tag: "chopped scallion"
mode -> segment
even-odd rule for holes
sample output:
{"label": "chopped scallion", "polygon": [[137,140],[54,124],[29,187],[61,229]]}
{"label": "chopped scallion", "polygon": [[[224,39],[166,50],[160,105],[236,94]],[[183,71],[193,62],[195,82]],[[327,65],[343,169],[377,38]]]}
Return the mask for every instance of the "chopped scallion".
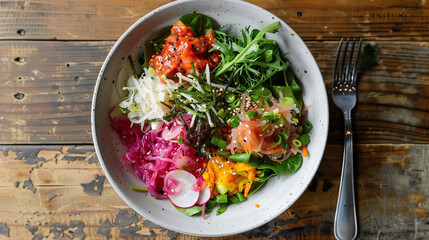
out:
{"label": "chopped scallion", "polygon": [[308,135],[306,134],[301,135],[298,139],[302,142],[302,146],[304,146],[308,144],[309,142],[310,144],[310,139]]}
{"label": "chopped scallion", "polygon": [[259,113],[256,111],[248,111],[246,114],[248,115],[250,119],[252,119],[258,117]]}
{"label": "chopped scallion", "polygon": [[302,133],[303,129],[303,127],[301,125],[297,127],[297,133],[300,134]]}
{"label": "chopped scallion", "polygon": [[299,123],[299,120],[296,118],[292,118],[292,121],[296,122],[294,123]]}
{"label": "chopped scallion", "polygon": [[283,133],[279,133],[279,134],[282,138],[282,140],[287,140],[288,139],[288,135],[284,132]]}
{"label": "chopped scallion", "polygon": [[224,149],[226,147],[226,143],[225,141],[214,136],[213,135],[211,142],[211,144],[215,145],[221,148],[222,149]]}
{"label": "chopped scallion", "polygon": [[229,119],[227,123],[232,127],[236,128],[237,127],[240,125],[240,121],[238,116],[236,115],[235,115]]}
{"label": "chopped scallion", "polygon": [[236,99],[236,100],[229,104],[229,105],[231,108],[235,108],[239,107],[241,103],[241,99]]}
{"label": "chopped scallion", "polygon": [[274,143],[276,145],[280,145],[282,143],[282,139],[281,135],[276,135],[274,138],[273,144]]}
{"label": "chopped scallion", "polygon": [[260,98],[258,95],[252,95],[251,98],[251,102],[260,102],[261,99]]}
{"label": "chopped scallion", "polygon": [[225,110],[222,108],[220,110],[219,108],[218,114],[220,117],[225,118],[226,114]]}
{"label": "chopped scallion", "polygon": [[231,103],[235,101],[236,99],[236,97],[234,93],[229,93],[225,96],[225,100],[227,103]]}
{"label": "chopped scallion", "polygon": [[301,147],[302,146],[302,142],[300,140],[296,139],[295,138],[292,142],[293,145],[297,147]]}
{"label": "chopped scallion", "polygon": [[271,100],[270,101],[269,96],[267,96],[265,97],[265,101],[271,108],[273,105],[273,104]]}
{"label": "chopped scallion", "polygon": [[234,204],[238,203],[239,202],[240,202],[237,196],[233,195],[228,198],[228,200]]}
{"label": "chopped scallion", "polygon": [[237,192],[236,195],[239,201],[241,202],[247,200],[246,196],[245,198],[243,194],[244,193],[238,192]]}
{"label": "chopped scallion", "polygon": [[283,142],[279,145],[286,150],[288,149],[288,145],[285,143]]}
{"label": "chopped scallion", "polygon": [[311,122],[308,120],[306,120],[304,124],[304,131],[308,133],[312,128],[313,127]]}
{"label": "chopped scallion", "polygon": [[131,189],[135,191],[146,192],[148,192],[148,189],[144,187],[130,186]]}
{"label": "chopped scallion", "polygon": [[227,203],[228,201],[228,197],[225,193],[224,195],[217,195],[216,198],[216,202],[219,203]]}

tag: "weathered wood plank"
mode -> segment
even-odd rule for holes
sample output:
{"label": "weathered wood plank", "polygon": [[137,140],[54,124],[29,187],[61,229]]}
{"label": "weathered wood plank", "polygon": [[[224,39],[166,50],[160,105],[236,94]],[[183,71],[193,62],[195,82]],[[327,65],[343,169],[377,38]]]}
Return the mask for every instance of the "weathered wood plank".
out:
{"label": "weathered wood plank", "polygon": [[113,43],[109,42],[8,42],[2,41],[0,45],[0,52],[2,52],[0,69],[1,73],[0,104],[1,127],[0,142],[21,143],[41,142],[50,143],[91,143],[90,126],[90,110],[93,91],[98,72],[105,58]]}
{"label": "weathered wood plank", "polygon": [[[382,56],[378,64],[371,69],[363,71],[358,77],[358,102],[354,114],[355,140],[359,143],[427,143],[429,139],[429,121],[425,121],[429,116],[429,60],[428,43],[378,42]],[[330,123],[329,142],[342,142],[343,132],[343,120],[341,111],[333,104],[330,94],[333,63],[337,44],[333,42],[325,42],[321,44],[317,42],[308,41],[307,43],[317,61],[326,83],[330,104]]]}
{"label": "weathered wood plank", "polygon": [[[364,36],[370,39],[385,39],[420,40],[429,39],[429,33],[427,29],[429,22],[429,11],[426,1],[413,0],[377,1],[369,0],[357,1],[320,1],[316,3],[310,0],[279,1],[249,0],[253,3],[266,9],[284,20],[305,39],[333,39],[343,35]],[[129,1],[125,3],[119,0],[101,1],[64,1],[45,0],[41,1],[0,1],[0,39],[47,39],[70,40],[115,40],[133,23],[150,11],[171,1],[166,0],[158,1]]]}
{"label": "weathered wood plank", "polygon": [[[0,95],[0,144],[23,143],[77,143],[92,143],[90,128],[90,108],[93,89],[99,69],[113,42],[18,42],[2,41],[0,45],[1,58]],[[383,55],[378,65],[360,74],[359,101],[354,117],[356,139],[357,143],[429,143],[429,137],[429,99],[429,44],[424,42],[413,43],[399,42],[378,42]],[[308,46],[314,55],[321,69],[328,91],[329,88],[337,42],[325,42],[307,41]],[[341,112],[331,102],[329,142],[341,143],[343,137]]]}
{"label": "weathered wood plank", "polygon": [[[100,196],[87,195],[80,183],[87,183],[104,174],[97,161],[92,146],[14,146],[2,145],[0,149],[0,167],[3,173],[0,177],[0,223],[6,223],[10,230],[10,239],[27,239],[40,234],[51,240],[60,234],[78,237],[82,233],[89,239],[100,239],[109,234],[114,238],[145,236],[151,239],[159,239],[176,237],[180,239],[198,239],[161,228],[133,212],[117,195],[106,179]],[[372,239],[378,236],[387,239],[427,239],[429,235],[428,219],[429,215],[429,161],[427,157],[429,153],[429,145],[367,145],[356,145],[356,186],[359,215],[360,239]],[[271,239],[332,239],[332,228],[341,169],[342,145],[328,145],[321,165],[312,183],[300,199],[288,210],[279,217],[260,228],[235,236],[215,239],[246,239],[250,238]],[[35,192],[23,187],[27,179],[31,179]],[[6,239],[0,233],[0,239]]]}

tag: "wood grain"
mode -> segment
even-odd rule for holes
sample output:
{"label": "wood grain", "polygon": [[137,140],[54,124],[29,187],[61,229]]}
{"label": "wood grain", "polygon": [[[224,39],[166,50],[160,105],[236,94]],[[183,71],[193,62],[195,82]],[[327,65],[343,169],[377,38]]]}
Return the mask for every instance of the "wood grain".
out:
{"label": "wood grain", "polygon": [[0,52],[2,52],[0,70],[2,74],[0,78],[1,85],[0,92],[0,122],[1,129],[0,142],[19,143],[43,142],[48,143],[91,143],[90,114],[91,102],[95,83],[99,70],[113,42],[13,42],[1,41],[0,45]]}
{"label": "wood grain", "polygon": [[[429,60],[428,43],[384,42],[375,42],[380,46],[381,56],[379,63],[371,69],[365,70],[358,75],[358,103],[354,111],[353,120],[355,131],[355,140],[359,143],[427,143],[429,139],[429,121],[425,121],[429,116],[429,70]],[[327,91],[331,90],[332,67],[335,55],[336,43],[332,42],[325,42],[321,43],[309,41],[307,43],[317,62],[325,80]],[[334,106],[330,94],[328,94],[330,104],[330,124],[329,141],[339,143],[343,140],[343,118],[340,110]]]}
{"label": "wood grain", "polygon": [[[386,1],[377,0],[343,1],[338,0],[332,1],[323,0],[316,3],[310,0],[276,1],[250,0],[250,2],[266,9],[282,19],[287,23],[301,36],[305,39],[317,39],[322,40],[337,39],[343,35],[358,36],[364,36],[368,39],[411,40],[425,40],[429,39],[427,28],[429,21],[429,8],[426,1],[414,0],[400,1],[402,0]],[[71,2],[67,1],[43,0],[39,1],[0,1],[0,39],[9,39],[80,40],[116,40],[132,24],[150,11],[171,1],[166,0],[158,1],[136,0],[124,2],[119,0],[101,1],[103,0],[85,1],[81,0]]]}
{"label": "wood grain", "polygon": [[[152,10],[173,0],[148,1],[144,0],[74,0],[0,1],[0,122],[0,240],[7,239],[168,239],[194,240],[202,239],[164,229],[137,214],[122,201],[104,176],[92,144],[90,124],[90,108],[93,90],[99,70],[108,52],[122,33],[137,20]],[[359,74],[358,105],[354,112],[356,193],[358,209],[359,239],[429,239],[429,93],[429,4],[424,0],[362,0],[358,1],[328,0],[248,0],[271,12],[286,22],[303,38],[317,60],[328,90],[330,89],[332,69],[338,39],[343,36],[364,36],[365,41],[379,44],[382,55],[379,64]],[[333,222],[341,172],[343,121],[341,113],[330,100],[330,127],[328,143],[322,162],[311,184],[298,201],[278,218],[257,229],[242,234],[215,239],[333,239]]]}
{"label": "wood grain", "polygon": [[[127,237],[131,239],[144,236],[154,239],[174,238],[181,239],[200,239],[167,230],[148,221],[131,210],[118,196],[106,179],[100,196],[87,195],[80,184],[90,182],[103,173],[97,161],[93,147],[88,145],[70,146],[5,146],[0,146],[0,167],[3,173],[0,177],[0,223],[6,223],[10,230],[10,239],[29,239],[39,234],[51,239],[62,234],[66,236],[78,235],[80,229],[87,239],[104,239],[106,230],[112,236]],[[356,146],[356,184],[359,215],[360,239],[372,239],[382,235],[384,239],[427,239],[429,232],[427,217],[429,213],[429,179],[427,158],[421,161],[429,152],[429,145],[376,145],[366,144]],[[268,239],[332,239],[333,219],[339,182],[342,151],[342,145],[328,145],[320,167],[313,181],[299,200],[288,210],[276,219],[257,229],[235,236],[215,239],[247,239],[251,238]],[[23,183],[30,178],[36,192],[23,187]],[[37,228],[33,234],[28,230]],[[49,200],[50,195],[56,196]],[[0,239],[7,239],[1,235]]]}
{"label": "wood grain", "polygon": [[[0,144],[44,143],[48,144],[69,143],[73,144],[92,143],[90,124],[90,108],[93,90],[99,69],[113,42],[84,42],[26,41],[22,42],[2,41],[0,45],[1,59],[0,94]],[[355,139],[358,143],[429,143],[429,137],[429,96],[429,44],[422,42],[415,43],[401,42],[386,42],[378,41],[383,56],[378,65],[360,74],[358,87],[359,93],[358,105],[354,113]],[[337,42],[306,41],[318,63],[326,83],[326,88],[330,90],[330,83]],[[329,143],[341,143],[343,136],[342,114],[331,102]]]}

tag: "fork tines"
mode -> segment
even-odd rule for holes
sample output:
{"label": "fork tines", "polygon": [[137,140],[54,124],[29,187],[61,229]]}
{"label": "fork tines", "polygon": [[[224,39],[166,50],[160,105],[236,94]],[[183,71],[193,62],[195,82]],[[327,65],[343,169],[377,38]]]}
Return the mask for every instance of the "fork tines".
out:
{"label": "fork tines", "polygon": [[[341,38],[338,48],[334,65],[332,83],[333,85],[340,84],[354,84],[356,81],[357,71],[358,67],[358,63],[362,42],[362,36],[359,40],[358,47],[355,55],[354,51],[356,39],[354,37],[351,44],[351,50],[349,51],[350,38],[347,38],[345,44],[343,52],[342,50],[343,46],[344,38]],[[338,64],[340,58],[343,60]],[[352,64],[353,60],[354,62],[353,67]]]}

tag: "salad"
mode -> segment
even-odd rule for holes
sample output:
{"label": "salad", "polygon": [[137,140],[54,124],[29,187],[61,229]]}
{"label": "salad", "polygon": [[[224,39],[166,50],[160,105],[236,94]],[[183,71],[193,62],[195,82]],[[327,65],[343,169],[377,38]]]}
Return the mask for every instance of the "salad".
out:
{"label": "salad", "polygon": [[276,41],[267,37],[271,34],[275,34],[280,26],[280,22],[273,22],[260,30],[247,27],[241,31],[241,36],[234,36],[228,32],[228,25],[215,30],[211,18],[198,13],[190,13],[183,16],[173,25],[151,34],[145,42],[145,53],[137,64],[129,57],[133,72],[123,89],[129,93],[109,115],[112,126],[119,135],[122,142],[128,149],[121,159],[123,164],[130,165],[146,187],[130,186],[134,190],[147,192],[158,199],[169,199],[178,210],[190,216],[201,214],[204,218],[218,206],[215,214],[222,214],[230,205],[242,202],[260,189],[268,179],[285,174],[292,174],[299,169],[304,158],[308,156],[307,146],[310,142],[309,133],[313,126],[307,119],[300,86],[289,66],[290,62],[280,50]]}

